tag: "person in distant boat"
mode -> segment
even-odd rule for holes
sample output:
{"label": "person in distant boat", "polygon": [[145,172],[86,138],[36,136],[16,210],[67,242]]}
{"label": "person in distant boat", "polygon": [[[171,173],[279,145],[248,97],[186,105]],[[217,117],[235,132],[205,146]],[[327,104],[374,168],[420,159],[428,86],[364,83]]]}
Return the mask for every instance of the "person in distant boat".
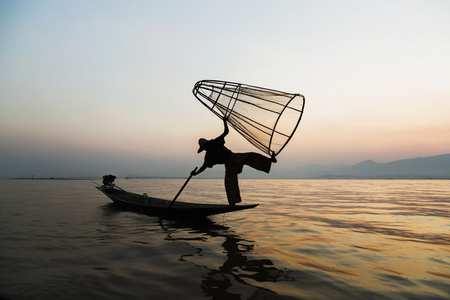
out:
{"label": "person in distant boat", "polygon": [[225,188],[229,204],[233,206],[237,203],[241,202],[240,192],[238,182],[238,176],[242,171],[244,165],[247,165],[255,169],[269,173],[272,163],[276,163],[275,153],[273,152],[270,158],[254,152],[242,153],[233,153],[232,151],[225,147],[225,137],[229,132],[226,118],[223,118],[224,126],[224,132],[216,138],[212,140],[208,140],[204,138],[200,138],[198,142],[199,146],[198,153],[199,153],[205,150],[206,152],[203,165],[196,171],[192,171],[190,175],[195,176],[203,172],[207,168],[211,168],[217,164],[225,164]]}

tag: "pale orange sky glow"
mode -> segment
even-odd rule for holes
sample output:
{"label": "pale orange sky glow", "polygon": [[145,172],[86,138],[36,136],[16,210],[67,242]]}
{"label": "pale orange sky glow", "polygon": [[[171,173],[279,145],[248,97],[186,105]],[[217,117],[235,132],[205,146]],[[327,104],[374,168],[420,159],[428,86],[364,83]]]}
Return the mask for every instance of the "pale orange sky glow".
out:
{"label": "pale orange sky glow", "polygon": [[[222,132],[222,122],[196,100],[191,91],[196,81],[206,79],[229,80],[304,95],[306,99],[305,113],[294,137],[278,157],[278,172],[311,164],[354,164],[367,159],[384,162],[401,159],[450,153],[450,100],[450,34],[450,2],[437,0],[411,1],[247,1],[228,1],[225,7],[221,1],[140,1],[128,2],[88,1],[1,1],[0,6],[0,150],[1,178],[39,176],[99,176],[103,173],[115,173],[119,176],[185,176],[189,169],[201,164],[203,156],[196,153],[198,137],[214,138]],[[226,143],[235,152],[258,151],[232,129]]]}

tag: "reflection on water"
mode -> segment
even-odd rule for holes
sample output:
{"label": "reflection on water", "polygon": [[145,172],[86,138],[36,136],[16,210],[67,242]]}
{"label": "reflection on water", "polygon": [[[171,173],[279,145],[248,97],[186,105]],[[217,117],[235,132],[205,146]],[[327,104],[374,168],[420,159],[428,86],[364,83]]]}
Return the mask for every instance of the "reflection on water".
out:
{"label": "reflection on water", "polygon": [[[252,289],[252,296],[265,297],[270,297],[270,299],[294,299],[289,297],[281,297],[272,291],[252,285],[251,281],[265,282],[294,281],[294,278],[289,276],[290,272],[286,270],[277,269],[271,260],[266,258],[264,259],[251,258],[251,253],[254,249],[254,245],[252,241],[245,240],[230,232],[229,227],[206,222],[197,224],[190,229],[190,234],[194,236],[184,237],[174,237],[174,229],[166,229],[167,233],[166,241],[177,241],[182,240],[193,249],[192,253],[182,255],[179,260],[188,262],[197,267],[205,270],[208,272],[202,277],[201,286],[205,296],[217,299],[241,299],[242,291],[233,293],[232,290],[238,290],[238,286],[246,286]],[[190,243],[193,241],[199,241],[206,242],[208,238],[224,240],[221,246],[225,255],[224,260],[222,264],[211,267],[204,262],[204,249],[195,246]],[[187,224],[174,224],[179,228],[184,228]]]}
{"label": "reflection on water", "polygon": [[[248,296],[265,297],[272,299],[295,299],[290,297],[278,295],[274,292],[267,289],[252,285],[250,281],[264,282],[293,281],[289,271],[276,268],[271,260],[267,258],[250,258],[255,246],[253,241],[246,240],[240,237],[228,227],[217,223],[210,219],[191,222],[178,222],[174,221],[158,224],[165,235],[164,240],[170,242],[183,242],[188,250],[179,256],[178,261],[188,263],[202,271],[200,287],[206,297],[211,297],[215,299],[241,299],[243,291],[248,290]],[[115,217],[115,214],[119,214],[124,211],[111,203],[102,206],[104,221]],[[211,244],[213,240],[221,245],[221,249],[214,249],[217,257],[212,265],[210,259],[204,259],[211,256]],[[118,242],[110,233],[117,231],[113,229],[100,238],[100,242]],[[143,241],[134,241],[136,243],[149,244]],[[108,228],[112,225],[108,222]]]}
{"label": "reflection on water", "polygon": [[[450,186],[448,181],[318,180],[241,180],[241,187],[244,203],[261,203],[257,208],[192,223],[168,221],[159,224],[156,217],[119,209],[86,181],[0,181],[3,193],[0,198],[0,295],[13,295],[28,299],[267,299],[450,299]],[[222,180],[192,180],[178,201],[226,203]],[[130,191],[171,199],[184,180],[118,180],[118,185]]]}

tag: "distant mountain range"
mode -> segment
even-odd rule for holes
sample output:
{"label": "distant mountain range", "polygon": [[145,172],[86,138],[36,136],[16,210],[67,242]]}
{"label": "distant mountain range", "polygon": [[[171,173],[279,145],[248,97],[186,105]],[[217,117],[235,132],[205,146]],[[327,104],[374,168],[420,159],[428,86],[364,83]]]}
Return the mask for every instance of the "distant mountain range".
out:
{"label": "distant mountain range", "polygon": [[367,160],[351,166],[345,165],[310,165],[298,168],[295,172],[297,178],[320,179],[450,179],[450,154],[444,154],[435,156],[406,159],[385,163],[378,163],[371,160]]}

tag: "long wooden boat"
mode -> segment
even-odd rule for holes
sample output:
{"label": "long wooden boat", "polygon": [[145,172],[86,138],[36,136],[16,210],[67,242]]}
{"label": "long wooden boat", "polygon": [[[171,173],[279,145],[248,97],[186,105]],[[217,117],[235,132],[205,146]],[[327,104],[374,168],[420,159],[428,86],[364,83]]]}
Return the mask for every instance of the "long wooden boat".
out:
{"label": "long wooden boat", "polygon": [[[168,207],[172,201],[151,197],[144,194],[142,195],[125,191],[125,190],[112,186],[97,186],[96,188],[102,192],[112,200],[116,204],[131,209],[151,214],[156,216],[160,216],[165,213]],[[235,206],[216,204],[203,204],[184,202],[175,202],[167,212],[166,217],[169,218],[183,218],[188,219],[205,217],[213,215],[238,211],[256,207],[259,204],[243,205],[235,205]]]}

